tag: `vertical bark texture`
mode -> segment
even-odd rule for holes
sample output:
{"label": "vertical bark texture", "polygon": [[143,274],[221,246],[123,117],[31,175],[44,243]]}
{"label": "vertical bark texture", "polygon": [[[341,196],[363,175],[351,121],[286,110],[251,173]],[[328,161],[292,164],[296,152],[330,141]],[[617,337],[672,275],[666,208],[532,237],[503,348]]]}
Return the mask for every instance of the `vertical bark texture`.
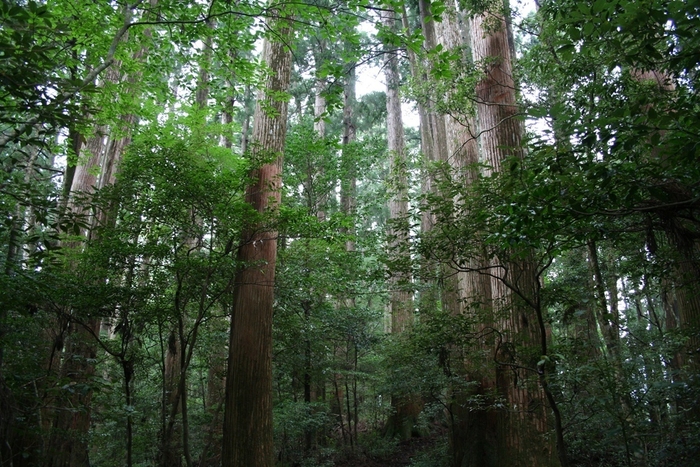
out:
{"label": "vertical bark texture", "polygon": [[[485,398],[484,391],[490,387],[485,369],[489,364],[492,342],[484,339],[476,339],[473,347],[469,349],[466,357],[462,348],[450,349],[455,356],[451,360],[453,369],[465,378],[466,385],[456,385],[450,389],[451,393],[449,409],[452,421],[450,441],[452,462],[453,466],[481,466],[489,464],[495,442],[495,417],[493,412],[485,409],[473,401]],[[446,267],[446,288],[443,294],[443,302],[452,315],[465,314],[473,317],[479,324],[476,330],[484,336],[493,325],[492,318],[487,311],[491,294],[491,282],[489,277],[479,272],[488,263],[481,257],[475,256],[467,260],[458,271]],[[461,116],[459,120],[451,115],[444,115],[445,124],[447,160],[452,170],[451,175],[456,178],[455,183],[473,184],[480,175],[475,165],[479,162],[476,119],[470,115]],[[461,60],[469,63],[472,59],[468,38],[469,30],[467,20],[453,2],[442,15],[442,21],[436,24],[436,40],[446,51],[463,47]]]}
{"label": "vertical bark texture", "polygon": [[[314,129],[321,138],[325,137],[326,127],[326,123],[323,116],[326,111],[326,99],[323,93],[326,87],[326,82],[321,78],[316,79],[314,94]],[[317,72],[320,70],[321,66],[327,55],[327,42],[323,39],[319,39],[317,46],[313,52],[314,61]]]}
{"label": "vertical bark texture", "polygon": [[[316,213],[316,217],[321,221],[325,220],[326,215],[325,210],[329,194],[324,189],[319,189],[321,185],[315,186],[314,180],[322,180],[324,176],[324,170],[323,166],[318,168],[314,167],[310,164],[308,168],[309,172],[307,177],[308,181],[308,188],[309,208]],[[326,138],[326,125],[325,116],[327,104],[324,92],[327,85],[324,79],[317,77],[314,92],[314,130],[319,138]],[[318,74],[326,54],[326,40],[319,40],[317,49],[313,52],[315,66]]]}
{"label": "vertical bark texture", "polygon": [[[341,182],[341,211],[347,216],[353,215],[355,207],[356,179],[356,160],[349,146],[356,141],[356,125],[354,111],[356,104],[356,78],[355,67],[352,67],[347,75],[347,81],[344,87],[343,130],[342,144],[343,150],[341,163],[345,178]],[[346,244],[346,251],[354,251],[355,247],[353,242],[349,240]]]}
{"label": "vertical bark texture", "polygon": [[[395,253],[400,251],[408,242],[408,225],[407,221],[408,207],[408,187],[404,138],[404,130],[401,112],[401,102],[399,90],[400,82],[397,54],[388,54],[385,61],[384,70],[387,83],[387,131],[388,149],[391,162],[391,179],[393,195],[389,203],[390,218],[392,223],[389,234],[391,242],[390,246]],[[411,304],[411,293],[405,289],[406,282],[410,281],[410,276],[406,272],[399,271],[392,279],[391,303],[392,333],[402,333],[411,323],[412,319]],[[387,13],[383,19],[387,26],[394,28],[396,21],[396,16],[394,12]]]}
{"label": "vertical bark texture", "polygon": [[[97,346],[93,336],[99,333],[100,319],[89,310],[68,310],[72,315],[66,338],[65,352],[60,369],[60,377],[74,385],[85,385],[89,389],[83,394],[77,391],[59,398],[51,403],[60,408],[51,414],[52,432],[49,440],[46,465],[53,467],[77,467],[89,465],[88,442],[91,419],[91,401],[92,391],[89,387],[89,382],[94,374],[94,363],[97,351]],[[78,197],[84,195],[91,196],[96,188],[101,188],[114,181],[114,168],[126,141],[118,146],[106,144],[105,128],[98,128],[95,135],[88,139],[85,148],[89,153],[86,163],[76,166],[71,185],[65,193],[68,208],[77,214],[87,215]],[[107,71],[105,79],[114,82],[124,78],[117,65]],[[110,173],[105,177],[98,177],[95,173],[96,168],[110,166]],[[83,233],[90,237],[97,218],[89,218],[90,229]],[[78,154],[83,151],[83,145],[77,144],[75,148]],[[82,247],[73,243],[72,247]]]}
{"label": "vertical bark texture", "polygon": [[[475,15],[471,20],[471,42],[474,60],[481,68],[484,74],[476,87],[477,111],[479,130],[479,142],[483,162],[489,165],[490,169],[486,174],[500,171],[503,159],[511,155],[522,156],[521,143],[523,132],[522,122],[517,118],[518,112],[514,79],[512,72],[512,63],[506,30],[506,23],[502,16],[484,15]],[[497,25],[492,23],[497,19]]]}
{"label": "vertical bark texture", "polygon": [[[390,300],[391,330],[392,334],[400,334],[409,328],[413,321],[413,300],[410,288],[411,276],[407,268],[410,259],[407,247],[409,240],[408,209],[408,187],[404,132],[401,110],[399,65],[397,54],[389,52],[385,56],[384,72],[387,84],[387,137],[391,168],[391,190],[393,194],[389,204],[390,217],[389,238],[389,248],[399,267],[392,275],[390,282],[391,290]],[[406,439],[410,438],[420,410],[420,404],[416,397],[411,395],[392,395],[392,404],[394,412],[387,424],[387,435]],[[397,15],[393,12],[384,12],[382,19],[386,27],[395,30],[397,26]]]}
{"label": "vertical bark texture", "polygon": [[177,421],[177,417],[181,410],[179,383],[181,376],[180,356],[182,352],[181,343],[176,332],[171,330],[168,337],[164,363],[162,412],[163,422],[161,429],[160,463],[161,467],[177,467],[181,465],[182,453],[181,436],[181,426]]}
{"label": "vertical bark texture", "polygon": [[[274,465],[272,413],[272,366],[272,312],[277,240],[277,233],[263,225],[251,225],[246,230],[237,256],[243,268],[237,275],[234,293],[229,350],[229,362],[227,378],[222,462],[224,467],[268,467]],[[261,165],[253,170],[253,181],[247,190],[246,201],[260,214],[276,209],[280,202],[282,154],[286,132],[287,100],[278,96],[288,90],[291,72],[291,52],[283,41],[268,40],[263,45],[263,59],[270,71],[264,91],[260,92],[254,116],[253,141],[251,151],[256,159],[261,160]],[[285,28],[280,35],[288,37],[289,31]]]}
{"label": "vertical bark texture", "polygon": [[[429,96],[428,100],[424,103],[427,114],[427,129],[429,137],[428,143],[431,147],[427,153],[429,161],[443,161],[447,160],[445,120],[443,116],[437,113],[435,106],[435,102],[438,96]],[[437,45],[437,39],[435,27],[435,22],[433,18],[429,0],[419,0],[421,26],[425,40],[424,47],[428,50],[434,49]],[[425,77],[430,72],[430,64],[426,62],[423,64],[421,72]]]}
{"label": "vertical bark texture", "polygon": [[[512,261],[505,258],[495,258],[492,263],[491,297],[496,327],[500,334],[495,356],[499,363],[495,378],[488,381],[506,401],[506,409],[498,412],[495,427],[496,444],[493,457],[486,465],[539,466],[558,465],[552,444],[545,435],[549,427],[543,387],[546,381],[541,375],[539,388],[533,374],[510,365],[517,364],[535,368],[537,361],[529,361],[532,357],[523,358],[517,347],[531,348],[536,356],[546,349],[546,337],[542,328],[542,321],[536,312],[541,312],[537,295],[539,286],[534,264],[527,260]],[[483,76],[476,87],[479,140],[482,162],[488,165],[486,175],[501,171],[501,163],[508,156],[522,157],[521,143],[523,132],[522,122],[517,118],[518,112],[515,84],[512,73],[512,58],[509,44],[507,22],[499,8],[495,11],[475,15],[471,21],[471,42],[474,60],[482,68]]]}
{"label": "vertical bark texture", "polygon": [[[436,112],[434,106],[434,101],[437,96],[427,96],[418,103],[418,111],[420,124],[421,148],[424,159],[427,163],[447,160],[445,124],[444,117]],[[419,8],[421,28],[425,39],[424,46],[426,50],[432,50],[437,46],[435,26],[428,0],[419,0]],[[418,83],[428,79],[430,64],[409,51],[409,58],[411,65],[411,74]],[[420,229],[424,232],[431,230],[435,220],[433,214],[428,210],[423,211]],[[427,193],[432,191],[434,183],[429,174],[424,174],[422,182],[422,192]],[[403,26],[408,29],[409,25],[405,10],[403,16]]]}

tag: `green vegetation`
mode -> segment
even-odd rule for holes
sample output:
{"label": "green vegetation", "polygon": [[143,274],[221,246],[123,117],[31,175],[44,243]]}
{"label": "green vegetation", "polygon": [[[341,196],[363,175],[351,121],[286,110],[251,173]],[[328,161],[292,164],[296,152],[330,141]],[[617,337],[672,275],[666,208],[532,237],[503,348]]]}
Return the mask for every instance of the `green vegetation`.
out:
{"label": "green vegetation", "polygon": [[[80,0],[2,0],[0,10],[0,466],[244,466],[228,440],[255,432],[246,467],[383,465],[497,467],[574,466],[691,467],[700,465],[700,216],[700,2],[670,0],[543,0],[525,17],[509,10],[508,2],[428,1],[195,2],[163,0],[103,3]],[[377,71],[401,83],[384,92],[359,88],[356,77]],[[414,106],[422,127],[403,129],[397,98]],[[241,327],[270,312],[272,326]],[[237,406],[242,380],[256,393]]]}

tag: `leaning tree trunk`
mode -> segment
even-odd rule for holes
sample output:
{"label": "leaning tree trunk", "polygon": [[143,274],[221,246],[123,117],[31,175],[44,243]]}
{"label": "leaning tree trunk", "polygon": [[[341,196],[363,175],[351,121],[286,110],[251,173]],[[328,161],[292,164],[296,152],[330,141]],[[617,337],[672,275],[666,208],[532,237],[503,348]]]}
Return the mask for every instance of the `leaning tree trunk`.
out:
{"label": "leaning tree trunk", "polygon": [[[48,445],[46,465],[53,467],[77,467],[89,465],[89,453],[88,437],[91,420],[91,405],[92,391],[89,389],[83,393],[76,391],[66,394],[51,403],[59,408],[51,414],[51,433]],[[126,142],[117,143],[112,139],[108,145],[104,141],[105,127],[99,127],[95,135],[89,138],[84,146],[79,143],[81,135],[73,135],[77,142],[74,148],[78,154],[87,149],[89,156],[85,163],[76,167],[73,173],[71,183],[64,191],[66,205],[73,213],[87,217],[88,228],[82,232],[88,238],[93,237],[93,231],[100,219],[92,216],[83,204],[96,190],[114,182],[114,171],[122,150]],[[71,385],[83,386],[89,388],[89,382],[95,373],[94,363],[97,353],[97,346],[94,336],[99,335],[101,318],[89,310],[69,310],[69,325],[66,337],[65,353],[60,370],[61,379],[69,381]],[[106,72],[105,79],[111,82],[119,82],[123,77],[117,63]],[[102,170],[102,177],[95,176],[95,170],[110,167],[110,172],[106,175]],[[83,248],[75,242],[64,247]]]}
{"label": "leaning tree trunk", "polygon": [[[228,371],[227,375],[222,462],[224,467],[271,467],[274,463],[272,413],[272,313],[277,241],[277,232],[259,220],[246,227],[237,257],[242,268],[236,276],[231,324]],[[293,57],[283,38],[288,38],[290,30],[285,24],[280,32],[282,39],[274,40],[266,39],[263,46],[263,60],[270,70],[264,92],[259,95],[254,117],[253,144],[251,150],[255,160],[262,160],[263,164],[252,170],[253,181],[247,190],[246,200],[262,217],[279,208],[282,163],[288,104],[285,97],[280,97],[289,87]]]}
{"label": "leaning tree trunk", "polygon": [[[88,387],[83,395],[77,390],[56,403],[59,408],[53,415],[51,436],[49,441],[46,465],[53,467],[80,467],[89,465],[89,430],[91,422],[91,403],[92,391],[89,387],[89,382],[95,372],[94,363],[97,352],[95,337],[99,335],[101,317],[93,310],[71,310],[69,333],[66,338],[66,352],[60,372],[62,377],[69,380],[70,384]],[[117,169],[125,148],[131,141],[129,134],[137,119],[132,113],[121,116],[123,131],[127,136],[109,139],[108,144],[104,143],[103,128],[98,128],[95,135],[88,140],[86,147],[90,154],[86,163],[77,167],[71,176],[72,180],[71,186],[66,188],[67,205],[73,212],[87,215],[87,211],[82,205],[81,196],[91,196],[95,190],[114,184]],[[140,77],[138,73],[125,77],[117,61],[107,72],[105,79],[111,82],[125,80],[137,90]],[[114,222],[113,213],[105,209],[89,219],[89,229],[84,232],[87,238],[92,237],[96,227]],[[138,61],[143,60],[148,49],[144,45],[133,56]],[[75,151],[79,154],[83,149],[79,143],[80,135],[75,134]],[[100,176],[94,176],[94,171],[99,166]],[[150,0],[150,7],[155,7],[157,0]],[[143,35],[151,35],[148,28]],[[91,278],[96,281],[103,279]]]}
{"label": "leaning tree trunk", "polygon": [[[687,338],[682,350],[676,357],[677,365],[692,374],[700,373],[700,292],[700,244],[697,231],[685,218],[691,217],[679,212],[659,216],[668,240],[677,255],[671,276],[674,309],[672,313],[675,323]],[[633,70],[632,75],[634,79],[650,87],[657,93],[668,96],[677,89],[669,74],[655,70]],[[671,183],[661,183],[664,188],[669,199],[686,202],[693,198],[692,191],[680,182]],[[663,144],[652,151],[653,158],[661,158],[664,149]],[[656,130],[662,139],[667,135],[665,130]],[[693,410],[696,416],[700,416],[700,409]],[[666,101],[672,102],[671,95]]]}

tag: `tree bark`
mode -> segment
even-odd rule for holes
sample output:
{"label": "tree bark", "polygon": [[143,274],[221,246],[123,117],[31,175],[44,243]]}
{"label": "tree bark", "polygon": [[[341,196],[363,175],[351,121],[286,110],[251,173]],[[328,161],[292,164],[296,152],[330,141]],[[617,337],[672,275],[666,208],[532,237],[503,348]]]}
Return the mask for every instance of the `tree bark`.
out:
{"label": "tree bark", "polygon": [[[99,333],[101,319],[89,312],[87,317],[75,314],[76,310],[69,310],[71,323],[66,336],[65,352],[59,374],[73,385],[87,385],[85,395],[77,391],[52,403],[59,407],[52,415],[52,431],[48,446],[47,465],[54,467],[79,467],[89,465],[88,447],[88,436],[91,420],[91,409],[90,405],[92,392],[88,383],[95,371],[94,362],[98,347],[93,337]],[[98,128],[96,134],[87,141],[86,147],[90,154],[86,163],[78,165],[75,169],[71,184],[64,192],[68,208],[75,213],[84,215],[88,212],[82,207],[80,196],[91,196],[95,191],[114,181],[113,171],[109,176],[98,178],[93,171],[98,166],[103,167],[107,165],[115,168],[116,162],[112,159],[121,157],[121,151],[105,150],[104,128]],[[123,78],[117,66],[116,66],[107,71],[106,80],[117,81]],[[97,218],[93,217],[89,219],[89,227],[84,233],[89,239],[96,224]],[[78,156],[84,147],[80,143],[81,135],[75,135],[76,142],[75,149]],[[73,244],[66,247],[82,248],[82,244]]]}
{"label": "tree bark", "polygon": [[[242,268],[236,276],[231,324],[224,424],[224,432],[222,461],[224,467],[271,467],[274,463],[272,413],[272,315],[277,239],[277,232],[260,221],[245,230],[238,256]],[[291,53],[283,40],[275,41],[266,38],[263,47],[263,60],[270,70],[264,92],[260,93],[254,116],[253,145],[251,149],[254,158],[262,160],[262,164],[253,170],[253,182],[247,189],[246,200],[252,208],[262,215],[278,208],[281,198],[280,189],[283,151],[287,120],[287,99],[278,95],[288,90],[292,67]],[[291,34],[287,25],[279,33],[284,38]]]}
{"label": "tree bark", "polygon": [[[474,400],[483,400],[489,387],[486,371],[490,364],[488,357],[493,346],[493,339],[477,338],[465,354],[463,347],[453,348],[452,369],[463,377],[466,384],[456,384],[450,390],[451,435],[450,440],[452,463],[454,467],[488,465],[495,442],[495,414]],[[490,314],[491,281],[489,277],[479,272],[489,263],[482,257],[475,256],[467,259],[465,266],[456,270],[444,265],[446,277],[443,303],[452,315],[465,314],[472,317],[478,324],[475,331],[478,335],[487,336],[494,323]],[[479,169],[475,166],[479,161],[477,138],[478,131],[476,119],[469,115],[458,116],[449,114],[444,116],[445,122],[447,160],[455,183],[470,185],[479,178]],[[442,21],[436,24],[436,40],[446,50],[454,50],[465,45],[469,34],[468,21],[453,2],[442,15]],[[459,62],[453,65],[457,74],[463,63],[473,62],[468,42]]]}
{"label": "tree bark", "polygon": [[[387,50],[385,57],[384,69],[387,86],[386,98],[387,118],[387,138],[390,161],[390,180],[392,196],[389,202],[390,222],[388,233],[388,239],[390,254],[398,267],[392,274],[390,281],[390,299],[391,333],[398,336],[409,328],[413,321],[413,295],[411,290],[410,255],[409,251],[408,186],[407,166],[402,115],[401,110],[399,63],[397,54]],[[387,422],[386,431],[387,436],[405,440],[411,437],[421,406],[419,398],[410,394],[392,394],[391,399],[393,413]],[[394,11],[384,12],[382,20],[386,27],[396,31],[398,19]]]}
{"label": "tree bark", "polygon": [[[95,336],[99,336],[101,319],[92,309],[83,314],[75,314],[76,310],[70,310],[71,318],[70,332],[66,338],[66,351],[60,373],[74,385],[86,385],[85,395],[76,392],[64,401],[64,406],[55,412],[52,423],[53,429],[48,451],[47,465],[55,467],[80,467],[89,465],[89,452],[88,438],[91,421],[90,416],[92,390],[89,386],[89,382],[95,370],[94,363],[97,351]],[[82,195],[92,195],[95,190],[114,184],[117,169],[125,148],[131,141],[129,134],[136,121],[136,115],[128,114],[121,117],[126,136],[116,139],[106,139],[104,135],[105,129],[100,127],[88,141],[85,147],[91,152],[86,163],[76,167],[70,188],[65,190],[68,207],[76,213],[86,213],[78,197]],[[140,77],[138,73],[125,77],[118,62],[107,70],[105,79],[114,82],[125,80],[136,88]],[[112,212],[105,210],[90,218],[89,227],[85,234],[89,239],[93,234],[93,230],[98,224],[105,225],[114,221]],[[81,135],[74,135],[76,154],[82,152]],[[144,45],[134,55],[134,59],[142,60],[148,50]],[[126,382],[126,392],[127,406],[130,404],[129,382]],[[101,168],[99,178],[94,173],[94,169],[99,166]],[[158,0],[150,0],[150,7],[154,8]],[[131,421],[127,419],[127,431],[130,430]],[[127,439],[130,444],[131,433],[127,432]],[[146,29],[143,34],[150,35],[150,30]]]}
{"label": "tree bark", "polygon": [[[520,362],[521,356],[516,354],[517,345],[530,348],[539,355],[546,350],[546,340],[538,297],[539,285],[534,263],[528,260],[513,261],[506,258],[495,258],[491,264],[491,302],[495,315],[495,325],[501,336],[496,348],[497,369],[495,377],[486,383],[495,389],[507,401],[506,410],[497,412],[494,456],[491,465],[503,465],[539,467],[566,463],[565,448],[560,445],[558,462],[552,442],[545,437],[548,427],[547,402],[552,403],[553,399],[545,396],[546,375],[541,374],[538,383],[533,372],[517,368],[515,364],[545,371],[545,367],[532,361]],[[476,86],[477,112],[481,161],[486,164],[485,175],[501,171],[501,161],[510,156],[523,157],[522,143],[523,126],[518,116],[515,81],[513,77],[511,52],[506,19],[499,10],[475,15],[471,20],[471,42],[474,60],[482,69],[483,75]]]}

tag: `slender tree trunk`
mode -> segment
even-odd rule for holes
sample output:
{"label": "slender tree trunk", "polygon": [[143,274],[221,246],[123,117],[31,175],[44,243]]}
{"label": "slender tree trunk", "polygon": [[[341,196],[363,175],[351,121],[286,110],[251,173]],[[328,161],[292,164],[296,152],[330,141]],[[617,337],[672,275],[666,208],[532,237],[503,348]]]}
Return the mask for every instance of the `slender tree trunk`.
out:
{"label": "slender tree trunk", "polygon": [[343,419],[342,406],[342,400],[343,396],[342,391],[338,383],[339,379],[340,379],[338,375],[334,375],[333,381],[334,391],[334,404],[336,408],[331,407],[331,412],[335,414],[337,421],[340,426],[343,439],[343,444],[346,445],[347,443],[347,435],[345,427],[345,423]]}
{"label": "slender tree trunk", "polygon": [[[224,467],[271,467],[274,463],[272,428],[272,313],[277,240],[277,233],[260,222],[246,228],[238,255],[242,268],[236,276],[230,335],[228,372],[226,384],[226,397],[222,462]],[[247,188],[246,201],[261,215],[278,208],[281,198],[280,190],[283,148],[286,132],[287,100],[278,96],[289,88],[292,63],[290,51],[283,40],[276,41],[264,40],[263,59],[271,71],[267,79],[266,92],[259,95],[254,118],[252,153],[264,163],[253,171],[254,182]],[[289,27],[285,25],[280,35],[284,38],[289,36]]]}
{"label": "slender tree trunk", "polygon": [[[326,129],[326,123],[324,117],[326,110],[326,99],[323,93],[325,91],[326,85],[323,79],[317,77],[314,92],[314,129],[321,138],[325,137]],[[320,39],[317,45],[313,50],[314,62],[316,70],[319,71],[327,54],[327,43],[325,39]]]}
{"label": "slender tree trunk", "polygon": [[190,363],[185,358],[184,351],[181,360],[181,372],[179,386],[179,390],[182,414],[182,437],[183,453],[187,467],[192,467],[193,463],[190,449],[189,436],[189,423],[188,400],[188,395],[187,372]]}
{"label": "slender tree trunk", "polygon": [[[326,117],[327,103],[324,94],[327,85],[323,79],[317,77],[314,92],[314,130],[319,138],[326,138]],[[322,179],[324,175],[324,171],[323,167],[316,169],[310,166],[308,175],[309,183],[309,193],[310,207],[320,221],[325,220],[326,214],[324,209],[329,195],[325,190],[322,192],[314,188],[313,179]],[[313,52],[315,65],[317,72],[321,67],[326,54],[326,49],[327,45],[325,40],[320,40],[317,49]]]}
{"label": "slender tree trunk", "polygon": [[[344,178],[341,181],[341,210],[344,215],[349,216],[353,216],[355,211],[356,181],[356,159],[350,147],[356,140],[356,127],[354,111],[356,103],[356,78],[354,66],[347,74],[347,81],[344,87],[343,129],[342,148],[342,165]],[[355,247],[354,242],[348,241],[346,244],[346,251],[354,251]],[[346,231],[345,233],[355,233],[352,231]]]}
{"label": "slender tree trunk", "polygon": [[[435,160],[429,121],[428,114],[425,103],[420,99],[417,103],[417,107],[419,118],[419,128],[421,140],[421,150],[424,163],[428,163]],[[407,50],[411,74],[415,80],[422,81],[426,78],[422,73],[421,65],[417,56],[411,49]],[[425,232],[429,231],[434,223],[433,216],[428,209],[424,209],[421,215],[421,231]],[[429,193],[431,190],[431,179],[424,169],[421,180],[421,193]],[[405,30],[410,31],[411,29],[405,5],[402,5],[402,25]],[[436,301],[429,297],[425,297],[421,293],[421,303]],[[428,286],[424,288],[428,291]]]}
{"label": "slender tree trunk", "polygon": [[252,93],[250,85],[246,85],[243,103],[244,105],[244,117],[243,124],[241,132],[241,153],[245,155],[249,148],[248,149],[250,138],[250,124],[252,115],[248,109],[250,108],[249,103],[252,99]]}
{"label": "slender tree trunk", "polygon": [[181,342],[175,330],[171,330],[168,336],[164,359],[164,369],[163,394],[165,398],[162,405],[164,423],[162,427],[160,450],[160,466],[165,467],[176,467],[181,465],[182,453],[181,438],[181,425],[176,418],[181,411],[180,383],[181,375],[180,355],[182,354]]}
{"label": "slender tree trunk", "polygon": [[[391,289],[389,308],[391,319],[391,332],[398,336],[410,327],[413,321],[413,299],[410,268],[408,202],[408,182],[404,130],[401,109],[399,65],[397,53],[387,50],[385,57],[384,69],[387,86],[386,98],[387,116],[387,137],[390,162],[390,178],[392,197],[389,202],[390,216],[388,234],[389,249],[399,269],[393,272],[389,284]],[[393,413],[387,422],[386,435],[404,440],[411,437],[421,406],[417,397],[409,394],[392,394],[391,399]],[[382,20],[385,27],[396,31],[398,19],[394,11],[384,12]]]}
{"label": "slender tree trunk", "polygon": [[[617,294],[613,295],[610,289],[606,291],[606,283],[603,277],[596,244],[592,241],[588,241],[588,257],[590,270],[592,274],[594,283],[595,296],[597,303],[595,315],[602,334],[608,359],[613,367],[617,384],[620,389],[625,386],[625,380],[622,365],[622,358],[620,350],[619,319],[617,304],[611,303],[617,300]],[[611,298],[609,303],[605,293],[610,293]],[[627,402],[621,401],[622,406],[628,406]]]}
{"label": "slender tree trunk", "polygon": [[[356,157],[352,149],[352,145],[356,138],[356,127],[354,114],[356,98],[356,79],[354,67],[351,68],[346,78],[344,89],[343,130],[341,163],[340,196],[340,210],[346,216],[353,218],[355,209],[356,179]],[[333,373],[332,377],[334,396],[330,402],[330,409],[341,429],[344,445],[352,444],[352,431],[346,430],[343,414],[343,391],[340,383],[350,376]],[[353,310],[355,306],[354,297],[341,297],[336,306],[343,307],[348,310]],[[348,254],[355,251],[355,242],[351,239],[347,239],[345,243],[345,250]],[[347,346],[345,350],[338,344],[334,350],[334,358],[345,352],[345,356],[347,361]],[[354,234],[354,228],[344,228],[340,231],[344,234]],[[349,411],[346,415],[349,424],[352,415]]]}
{"label": "slender tree trunk", "polygon": [[[348,426],[348,433],[350,444],[351,449],[354,450],[356,440],[353,433],[353,413],[351,409],[350,394],[351,392],[349,386],[348,377],[346,377],[344,382],[345,388],[345,394],[346,410]],[[349,349],[346,349],[347,353],[348,358],[350,353]]]}

